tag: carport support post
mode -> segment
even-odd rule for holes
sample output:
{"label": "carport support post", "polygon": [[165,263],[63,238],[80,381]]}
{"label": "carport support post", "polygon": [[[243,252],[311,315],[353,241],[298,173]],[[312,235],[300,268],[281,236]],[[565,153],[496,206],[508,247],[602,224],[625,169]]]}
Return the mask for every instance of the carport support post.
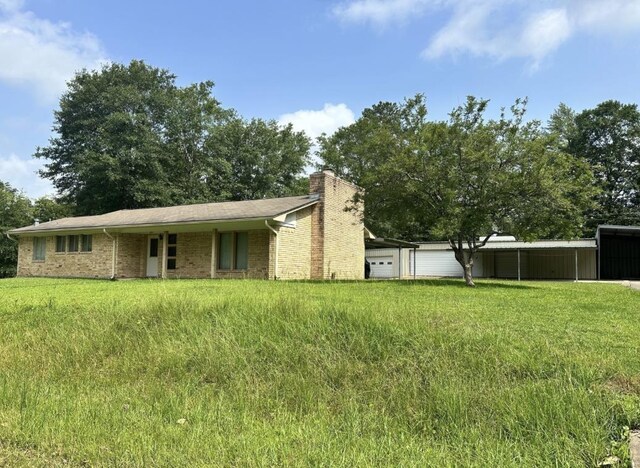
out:
{"label": "carport support post", "polygon": [[576,247],[575,252],[575,280],[578,281],[579,279],[578,260],[578,250]]}
{"label": "carport support post", "polygon": [[400,247],[398,247],[398,279],[402,279],[402,248]]}
{"label": "carport support post", "polygon": [[518,249],[517,252],[518,270],[518,281],[522,280],[521,279],[521,260],[520,249]]}
{"label": "carport support post", "polygon": [[416,249],[414,246],[413,253],[413,275],[414,281],[416,278],[416,266],[417,262],[416,253]]}

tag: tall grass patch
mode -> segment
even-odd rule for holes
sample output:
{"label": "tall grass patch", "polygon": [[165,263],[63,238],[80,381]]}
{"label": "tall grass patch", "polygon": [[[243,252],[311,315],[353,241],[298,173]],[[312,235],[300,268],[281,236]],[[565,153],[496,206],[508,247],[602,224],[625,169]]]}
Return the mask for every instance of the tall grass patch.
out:
{"label": "tall grass patch", "polygon": [[58,463],[131,466],[252,465],[303,465],[548,466],[594,466],[612,453],[626,461],[623,438],[625,427],[640,427],[640,343],[640,294],[617,286],[597,284],[482,282],[472,291],[452,281],[384,282],[138,281],[116,282],[26,279],[0,281],[0,458],[45,466]]}

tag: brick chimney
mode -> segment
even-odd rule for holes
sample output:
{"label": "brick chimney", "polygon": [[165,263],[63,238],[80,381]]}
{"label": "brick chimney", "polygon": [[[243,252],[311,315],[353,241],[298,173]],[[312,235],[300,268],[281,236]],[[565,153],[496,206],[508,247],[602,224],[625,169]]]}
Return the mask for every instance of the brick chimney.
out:
{"label": "brick chimney", "polygon": [[364,270],[364,227],[362,217],[362,205],[355,210],[346,210],[353,205],[352,201],[355,194],[361,192],[361,188],[336,176],[332,170],[324,170],[310,175],[310,193],[319,195],[320,200],[312,212],[311,269],[311,279],[358,279],[363,278]]}

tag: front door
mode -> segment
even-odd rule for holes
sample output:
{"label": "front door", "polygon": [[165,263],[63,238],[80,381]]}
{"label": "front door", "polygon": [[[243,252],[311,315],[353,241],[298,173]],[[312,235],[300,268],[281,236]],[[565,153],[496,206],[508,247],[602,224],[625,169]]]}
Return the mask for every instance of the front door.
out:
{"label": "front door", "polygon": [[159,240],[159,236],[149,236],[148,240],[147,255],[147,268],[146,277],[158,277],[158,262]]}

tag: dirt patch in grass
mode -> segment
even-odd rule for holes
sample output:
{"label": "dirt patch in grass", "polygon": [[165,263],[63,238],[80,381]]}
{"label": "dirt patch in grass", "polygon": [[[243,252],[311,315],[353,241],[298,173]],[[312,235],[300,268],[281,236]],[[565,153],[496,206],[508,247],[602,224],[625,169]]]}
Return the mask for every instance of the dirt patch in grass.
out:
{"label": "dirt patch in grass", "polygon": [[609,380],[605,385],[605,388],[613,392],[627,395],[631,395],[640,396],[640,375],[627,376],[619,375]]}
{"label": "dirt patch in grass", "polygon": [[14,443],[0,440],[0,467],[14,467],[18,466],[39,467],[73,467],[90,466],[87,464],[82,464],[69,460],[63,456],[42,452],[35,446],[24,446]]}

